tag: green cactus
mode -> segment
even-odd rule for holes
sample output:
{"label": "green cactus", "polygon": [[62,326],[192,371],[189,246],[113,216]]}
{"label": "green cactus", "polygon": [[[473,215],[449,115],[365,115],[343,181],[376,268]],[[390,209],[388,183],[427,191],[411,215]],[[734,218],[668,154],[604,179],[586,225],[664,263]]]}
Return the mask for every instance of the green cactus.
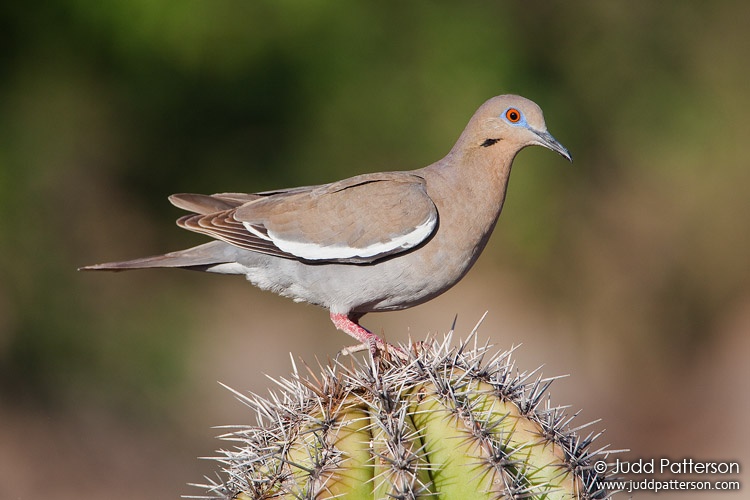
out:
{"label": "green cactus", "polygon": [[208,498],[259,500],[275,498],[292,499],[384,499],[435,498],[448,500],[467,499],[570,499],[609,498],[603,478],[592,469],[594,457],[607,457],[606,446],[593,452],[589,447],[598,434],[580,438],[570,427],[571,417],[566,417],[561,407],[551,407],[546,393],[551,381],[534,372],[517,372],[510,351],[497,354],[484,365],[490,346],[477,344],[475,333],[452,349],[450,332],[441,343],[433,340],[401,348],[409,354],[406,361],[385,354],[376,359],[335,361],[304,378],[295,370],[292,378],[278,381],[283,391],[268,398],[236,394],[258,414],[258,426],[239,428],[221,438],[239,443],[234,450],[220,452],[225,479],[202,486],[208,490]]}

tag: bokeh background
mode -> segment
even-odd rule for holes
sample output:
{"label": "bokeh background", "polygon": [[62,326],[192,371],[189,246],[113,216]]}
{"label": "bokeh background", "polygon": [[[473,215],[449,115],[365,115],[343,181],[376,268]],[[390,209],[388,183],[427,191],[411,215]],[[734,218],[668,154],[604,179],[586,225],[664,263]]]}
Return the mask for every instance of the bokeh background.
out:
{"label": "bokeh background", "polygon": [[[214,463],[198,460],[220,446],[214,425],[252,423],[253,415],[217,383],[262,393],[273,385],[263,375],[282,376],[290,372],[289,352],[312,362],[330,357],[350,341],[330,325],[326,312],[260,292],[240,279],[174,271],[97,274],[76,273],[80,265],[160,253],[206,241],[172,225],[179,212],[165,200],[173,192],[253,191],[332,181],[365,172],[419,168],[446,154],[476,107],[493,95],[519,92],[543,107],[550,131],[574,153],[574,165],[539,147],[524,151],[517,158],[503,215],[487,250],[464,282],[431,303],[404,312],[366,316],[363,324],[394,342],[446,331],[457,314],[457,333],[466,335],[485,311],[490,311],[479,332],[502,349],[519,344],[518,365],[527,370],[544,364],[545,375],[571,375],[553,384],[553,402],[582,410],[579,423],[601,418],[592,428],[606,431],[599,443],[632,450],[622,459],[661,457],[750,461],[747,419],[750,341],[750,91],[750,3],[739,1],[312,2],[285,0],[70,0],[0,4],[0,498],[171,498],[201,492],[187,485],[215,472]],[[743,471],[744,492],[696,493],[694,498],[747,498],[747,476]]]}

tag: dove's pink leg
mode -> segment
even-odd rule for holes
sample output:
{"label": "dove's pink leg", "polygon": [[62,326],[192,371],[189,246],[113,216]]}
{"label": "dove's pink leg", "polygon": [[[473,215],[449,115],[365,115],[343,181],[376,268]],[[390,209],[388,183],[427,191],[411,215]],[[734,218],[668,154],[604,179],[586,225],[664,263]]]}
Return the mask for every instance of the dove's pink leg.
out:
{"label": "dove's pink leg", "polygon": [[358,324],[359,316],[350,315],[339,313],[330,313],[330,317],[335,327],[351,336],[361,343],[367,345],[372,353],[374,354],[378,347],[382,348],[384,344],[382,340],[374,334],[369,331]]}
{"label": "dove's pink leg", "polygon": [[389,350],[396,353],[395,354],[405,360],[406,356],[400,349],[393,346],[387,345],[384,341],[374,334],[358,324],[358,320],[363,315],[336,313],[331,312],[330,317],[335,327],[351,336],[361,343],[367,346],[373,356],[378,356],[378,350],[384,351]]}

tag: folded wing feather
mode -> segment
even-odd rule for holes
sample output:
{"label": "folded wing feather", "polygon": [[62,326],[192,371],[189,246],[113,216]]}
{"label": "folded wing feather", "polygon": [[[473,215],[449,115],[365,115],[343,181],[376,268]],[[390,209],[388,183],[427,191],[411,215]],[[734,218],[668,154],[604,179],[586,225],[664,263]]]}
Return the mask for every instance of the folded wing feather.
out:
{"label": "folded wing feather", "polygon": [[[433,234],[438,222],[437,209],[427,193],[423,179],[416,175],[398,172],[358,176],[332,184],[249,195],[227,194],[213,195],[204,199],[192,197],[185,203],[186,195],[180,195],[172,202],[183,208],[187,208],[199,214],[182,217],[178,222],[181,227],[208,235],[244,249],[283,257],[315,262],[368,263],[389,255],[409,250],[423,243]],[[237,206],[210,213],[210,207],[224,207],[229,203]]]}

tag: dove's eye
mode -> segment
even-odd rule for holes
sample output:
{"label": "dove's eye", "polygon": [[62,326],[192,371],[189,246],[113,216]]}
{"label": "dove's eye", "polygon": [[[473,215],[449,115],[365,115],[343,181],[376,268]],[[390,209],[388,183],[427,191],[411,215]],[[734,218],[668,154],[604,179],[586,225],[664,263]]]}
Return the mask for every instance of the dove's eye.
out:
{"label": "dove's eye", "polygon": [[509,108],[505,113],[505,117],[509,122],[514,123],[518,123],[521,119],[521,113],[515,108]]}

